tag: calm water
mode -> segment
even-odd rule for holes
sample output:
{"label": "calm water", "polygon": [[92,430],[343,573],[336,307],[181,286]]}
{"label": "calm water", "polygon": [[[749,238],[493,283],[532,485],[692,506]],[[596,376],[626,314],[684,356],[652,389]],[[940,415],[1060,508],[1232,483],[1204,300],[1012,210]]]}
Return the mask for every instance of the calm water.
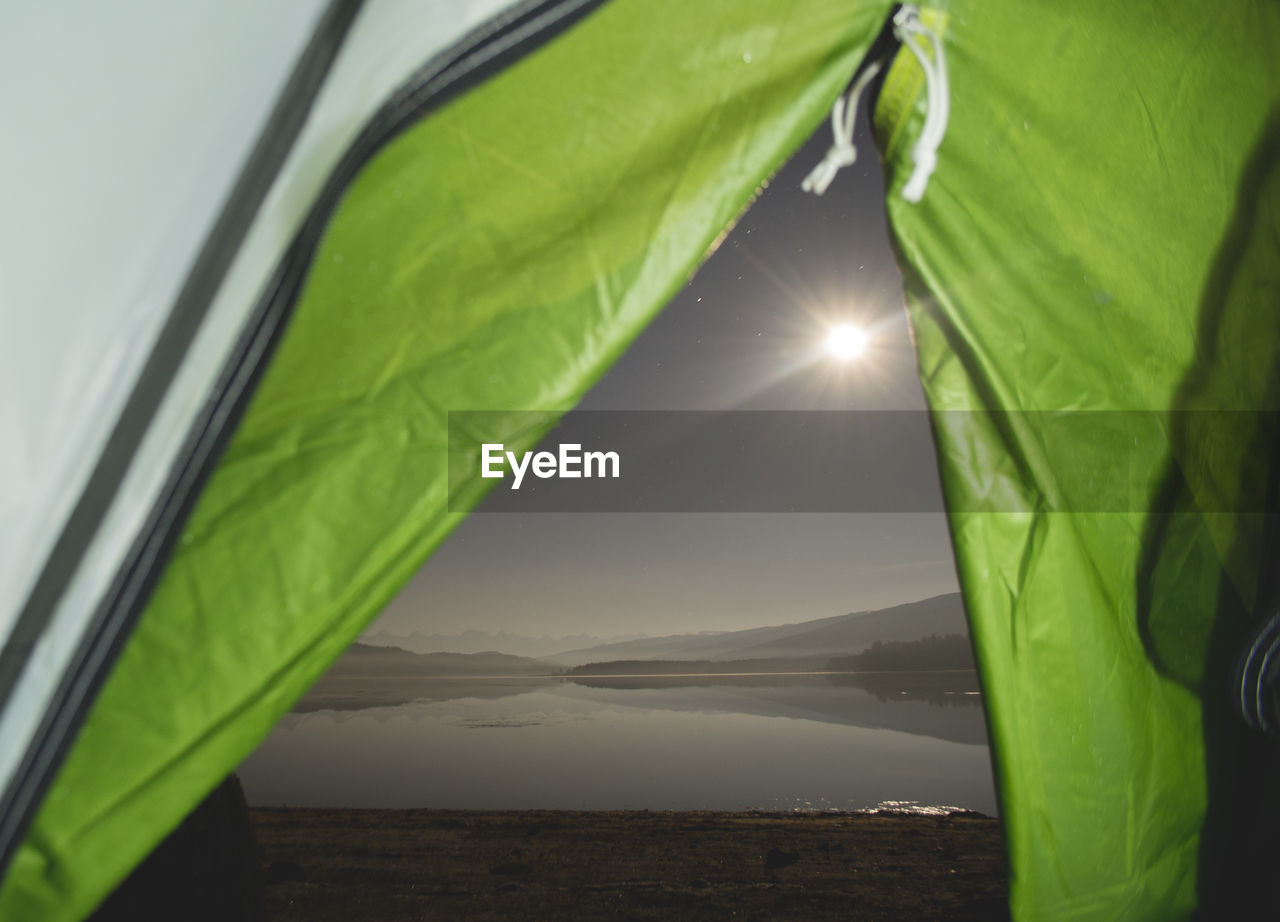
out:
{"label": "calm water", "polygon": [[865,679],[843,676],[672,679],[538,680],[349,680],[319,689],[300,706],[311,710],[289,715],[239,770],[249,801],[258,805],[491,809],[865,809],[890,801],[953,806],[994,814],[996,810],[982,710],[970,675],[922,678],[879,676],[870,690]]}

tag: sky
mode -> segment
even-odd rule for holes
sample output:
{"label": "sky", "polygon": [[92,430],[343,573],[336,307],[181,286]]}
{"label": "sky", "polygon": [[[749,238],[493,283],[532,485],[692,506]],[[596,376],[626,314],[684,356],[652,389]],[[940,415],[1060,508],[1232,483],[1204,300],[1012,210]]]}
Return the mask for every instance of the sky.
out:
{"label": "sky", "polygon": [[[734,629],[800,621],[881,607],[958,590],[944,514],[936,513],[485,513],[486,501],[449,538],[369,629],[397,634],[505,631],[533,636],[661,634]],[[827,123],[774,178],[716,251],[579,406],[591,410],[920,410],[924,407],[897,271],[886,239],[881,168],[864,124],[857,142],[863,157],[820,198],[801,192],[800,183],[831,142]],[[843,363],[824,353],[823,344],[832,324],[853,323],[871,336],[864,355]],[[874,477],[888,481],[909,460],[891,452]]]}

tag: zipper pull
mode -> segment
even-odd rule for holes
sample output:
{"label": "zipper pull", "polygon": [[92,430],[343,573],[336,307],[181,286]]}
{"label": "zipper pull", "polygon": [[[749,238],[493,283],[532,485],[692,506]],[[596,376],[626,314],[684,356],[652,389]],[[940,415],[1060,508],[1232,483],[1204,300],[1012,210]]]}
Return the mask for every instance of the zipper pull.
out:
{"label": "zipper pull", "polygon": [[[919,8],[912,4],[904,4],[896,9],[892,17],[892,31],[887,27],[873,44],[857,73],[850,89],[835,100],[831,120],[834,142],[823,159],[808,175],[802,184],[802,190],[818,195],[823,195],[840,170],[857,162],[857,152],[853,143],[854,123],[861,97],[867,88],[902,45],[906,46],[916,58],[924,72],[926,84],[926,114],[925,123],[912,151],[913,171],[901,193],[905,200],[912,203],[919,202],[936,167],[938,148],[945,134],[949,116],[949,85],[944,52],[939,36],[921,21]],[[927,56],[919,42],[920,37],[927,38],[932,46],[933,57]]]}
{"label": "zipper pull", "polygon": [[[911,203],[919,202],[937,165],[937,151],[945,135],[949,116],[949,84],[944,51],[939,36],[921,21],[918,7],[909,4],[901,7],[894,17],[894,34],[915,56],[924,73],[926,82],[926,116],[924,125],[912,151],[914,170],[902,190],[903,199]],[[929,58],[917,40],[921,36],[927,38],[932,46],[933,56]]]}
{"label": "zipper pull", "polygon": [[860,99],[867,86],[880,73],[882,62],[877,60],[863,65],[861,72],[847,95],[843,94],[837,98],[833,106],[831,119],[834,142],[821,162],[815,166],[802,183],[802,189],[819,196],[823,195],[841,168],[853,165],[856,161],[857,153],[853,143],[854,123]]}

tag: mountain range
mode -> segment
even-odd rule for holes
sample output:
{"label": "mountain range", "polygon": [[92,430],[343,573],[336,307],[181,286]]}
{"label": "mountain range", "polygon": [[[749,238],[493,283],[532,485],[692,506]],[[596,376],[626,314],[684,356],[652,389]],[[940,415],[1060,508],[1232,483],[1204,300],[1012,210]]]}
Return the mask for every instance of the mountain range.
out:
{"label": "mountain range", "polygon": [[495,652],[471,653],[439,653],[419,654],[396,647],[354,643],[330,669],[324,678],[351,677],[394,677],[491,675],[508,676],[546,674],[554,667],[545,662],[531,658]]}
{"label": "mountain range", "polygon": [[883,609],[859,612],[797,623],[717,633],[686,634],[624,641],[553,653],[545,658],[568,667],[619,660],[695,660],[714,661],[833,656],[859,652],[876,642],[917,640],[932,634],[968,634],[961,594],[952,593]]}
{"label": "mountain range", "polygon": [[542,658],[560,651],[642,638],[647,636],[639,633],[604,637],[585,633],[557,637],[524,635],[503,631],[493,633],[477,630],[470,630],[455,634],[426,633],[418,630],[403,636],[380,628],[359,638],[365,644],[388,647],[397,647],[415,653],[481,653],[497,651],[520,656]]}
{"label": "mountain range", "polygon": [[[934,634],[968,634],[961,594],[953,593],[877,610],[865,611],[797,623],[732,631],[694,633],[653,637],[639,637],[545,651],[542,644],[522,641],[550,641],[502,633],[495,635],[472,631],[451,638],[418,632],[406,638],[380,631],[366,636],[359,646],[400,647],[407,651],[443,654],[444,650],[429,650],[435,644],[455,641],[450,653],[498,655],[495,650],[544,661],[536,665],[545,670],[548,664],[570,667],[620,660],[691,660],[714,661],[820,657],[858,653],[876,642],[913,641]],[[518,671],[525,674],[537,671],[531,661]],[[498,667],[497,660],[477,671],[489,671],[489,665]],[[570,643],[578,638],[561,638]]]}

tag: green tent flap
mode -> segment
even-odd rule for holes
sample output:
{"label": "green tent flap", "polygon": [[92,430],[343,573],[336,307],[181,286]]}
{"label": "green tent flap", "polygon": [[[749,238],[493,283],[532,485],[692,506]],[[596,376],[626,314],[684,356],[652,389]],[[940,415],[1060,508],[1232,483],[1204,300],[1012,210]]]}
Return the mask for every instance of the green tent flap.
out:
{"label": "green tent flap", "polygon": [[[920,119],[908,87],[922,71],[903,54],[887,82],[875,118],[890,170],[889,210],[935,433],[956,555],[982,673],[1010,861],[1012,906],[1017,919],[1173,919],[1242,901],[1275,867],[1259,866],[1254,829],[1277,781],[1256,754],[1246,753],[1227,710],[1231,662],[1254,615],[1259,573],[1270,564],[1262,541],[1267,489],[1276,479],[1280,179],[1277,175],[1280,11],[1274,3],[1041,5],[955,2],[925,16],[944,36],[951,87],[951,119],[928,192],[918,206],[899,199]],[[1096,450],[1122,410],[1132,445]],[[1054,507],[1015,508],[997,498],[1027,494],[1058,497]],[[1079,490],[1090,483],[1121,484],[1098,509]],[[1053,431],[1056,411],[1071,411],[1069,426]]]}
{"label": "green tent flap", "polygon": [[[748,2],[705,5],[614,0],[568,33],[398,137],[363,170],[332,221],[291,324],[255,399],[182,534],[178,549],[35,821],[0,893],[0,919],[76,920],[84,915],[252,748],[388,601],[462,516],[447,512],[446,415],[449,410],[567,410],[683,283],[764,181],[820,122],[886,17],[888,3]],[[518,439],[527,448],[541,433],[525,432]]]}

